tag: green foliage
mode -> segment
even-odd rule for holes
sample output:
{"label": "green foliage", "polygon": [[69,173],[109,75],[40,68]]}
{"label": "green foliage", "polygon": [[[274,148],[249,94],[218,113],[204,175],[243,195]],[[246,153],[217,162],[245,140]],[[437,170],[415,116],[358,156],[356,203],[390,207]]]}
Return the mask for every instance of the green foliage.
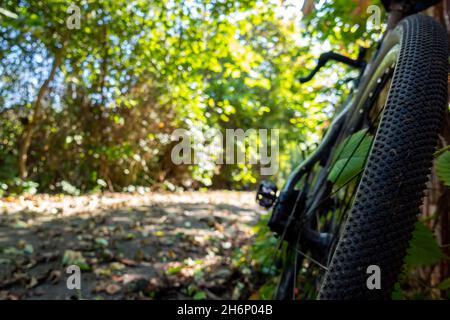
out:
{"label": "green foliage", "polygon": [[72,185],[68,182],[67,181],[63,181],[60,183],[62,191],[67,194],[76,196],[80,194],[80,190],[76,188],[76,187]]}
{"label": "green foliage", "polygon": [[260,283],[260,284],[250,297],[250,299],[272,299],[274,291],[276,287],[278,279],[277,275],[278,267],[274,260],[277,256],[278,249],[277,247],[278,241],[269,229],[267,225],[270,214],[265,214],[260,216],[260,218],[257,223],[253,226],[254,240],[251,246],[243,248],[234,252],[232,259],[234,266],[239,268],[243,274],[251,273],[255,283]]}
{"label": "green foliage", "polygon": [[261,218],[255,226],[253,230],[256,236],[252,247],[249,254],[258,267],[258,269],[264,274],[270,275],[274,275],[274,264],[273,258],[278,250],[277,245],[278,241],[272,234],[267,225],[268,219],[271,215],[268,214],[261,216]]}
{"label": "green foliage", "polygon": [[[46,95],[46,104],[42,106],[40,124],[35,130],[27,161],[30,179],[39,182],[40,190],[58,192],[60,181],[66,181],[82,192],[101,189],[120,190],[131,185],[148,187],[168,182],[177,187],[251,188],[259,179],[259,167],[254,165],[217,165],[205,156],[199,164],[175,166],[168,161],[173,143],[169,137],[175,128],[184,128],[201,133],[211,128],[223,131],[228,128],[280,128],[280,161],[282,174],[295,165],[292,155],[318,141],[337,105],[349,88],[339,80],[347,69],[330,65],[330,70],[322,72],[307,86],[299,84],[297,80],[313,63],[317,48],[311,45],[317,34],[311,34],[286,5],[268,1],[194,1],[188,4],[177,0],[170,6],[167,1],[135,1],[132,6],[123,0],[59,2],[7,0],[2,5],[5,9],[15,14],[18,18],[2,17],[1,32],[0,122],[7,125],[0,143],[0,174],[8,173],[8,179],[17,176],[17,151],[24,125],[20,119],[30,119],[33,102],[56,56],[62,56],[61,63]],[[79,5],[82,16],[80,29],[68,29],[66,25],[69,4]],[[198,143],[193,147],[200,154],[207,154],[208,143]],[[346,41],[347,48],[356,48],[352,41]],[[98,185],[98,178],[106,182],[107,186]]]}
{"label": "green foliage", "polygon": [[394,287],[394,289],[391,295],[391,299],[394,300],[403,300],[404,298],[403,292],[401,286],[399,282],[397,282]]}
{"label": "green foliage", "polygon": [[446,150],[441,154],[440,154],[435,163],[436,171],[437,176],[440,178],[445,185],[450,187],[450,150]]}
{"label": "green foliage", "polygon": [[[421,287],[417,288],[417,283],[415,287],[411,288],[411,284],[416,283],[417,274],[418,270],[425,270],[422,268],[428,268],[433,267],[448,257],[444,255],[431,229],[424,222],[419,220],[416,223],[404,263],[404,268],[401,274],[392,294],[392,299],[397,300],[411,299],[416,300],[428,299],[432,298],[431,292],[432,288],[425,283]],[[446,279],[436,287],[441,290],[447,290],[450,282]]]}
{"label": "green foliage", "polygon": [[374,138],[367,133],[366,128],[353,134],[342,142],[340,146],[336,150],[334,156],[334,163],[328,177],[330,181],[336,184],[341,185],[347,182],[361,170],[363,169]]}
{"label": "green foliage", "polygon": [[85,258],[82,254],[81,252],[77,251],[70,250],[66,250],[64,253],[62,260],[62,264],[66,266],[73,265],[77,265],[81,270],[86,271],[91,269]]}
{"label": "green foliage", "polygon": [[[370,42],[378,38],[385,25],[369,25],[369,18],[373,12],[368,9],[370,5],[376,5],[380,8],[380,1],[374,0],[355,1],[341,0],[334,0],[332,1],[323,1],[319,4],[315,5],[315,14],[308,15],[304,21],[307,32],[313,36],[324,41],[329,41],[331,45],[338,46],[342,49],[346,47],[352,49],[352,45],[356,42],[361,45],[369,46]],[[380,22],[384,23],[385,12],[381,12]]]}
{"label": "green foliage", "polygon": [[0,182],[6,182],[12,179],[17,176],[18,172],[17,167],[17,152],[16,143],[21,133],[21,127],[20,123],[15,115],[11,112],[5,112],[0,115],[0,128],[1,126],[0,135]]}
{"label": "green foliage", "polygon": [[272,300],[273,298],[275,289],[277,285],[278,277],[272,277],[268,279],[268,281],[263,284],[250,298],[252,300]]}
{"label": "green foliage", "polygon": [[438,288],[442,290],[446,290],[450,289],[450,278],[448,278],[444,280],[438,285]]}
{"label": "green foliage", "polygon": [[437,242],[432,232],[423,222],[419,221],[415,224],[415,228],[410,245],[407,256],[405,259],[405,265],[407,269],[434,265],[446,257],[444,255]]}
{"label": "green foliage", "polygon": [[9,195],[15,195],[24,194],[31,195],[36,194],[38,190],[39,184],[33,181],[28,181],[30,180],[25,181],[18,178],[13,178],[1,183],[0,184],[0,196]]}

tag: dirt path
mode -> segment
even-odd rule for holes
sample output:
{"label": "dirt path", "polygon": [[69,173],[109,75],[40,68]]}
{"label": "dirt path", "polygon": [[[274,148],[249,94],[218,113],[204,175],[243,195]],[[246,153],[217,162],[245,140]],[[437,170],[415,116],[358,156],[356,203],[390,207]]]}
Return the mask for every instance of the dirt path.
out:
{"label": "dirt path", "polygon": [[[158,299],[179,298],[194,299],[243,298],[251,292],[251,275],[245,275],[235,265],[235,256],[244,245],[248,244],[252,235],[251,226],[258,216],[253,193],[223,192],[174,194],[154,193],[144,195],[110,194],[77,197],[40,195],[27,198],[12,198],[0,199],[0,299],[68,299],[72,298],[95,299]],[[68,290],[67,283],[66,265],[75,264],[81,266],[81,290]]]}

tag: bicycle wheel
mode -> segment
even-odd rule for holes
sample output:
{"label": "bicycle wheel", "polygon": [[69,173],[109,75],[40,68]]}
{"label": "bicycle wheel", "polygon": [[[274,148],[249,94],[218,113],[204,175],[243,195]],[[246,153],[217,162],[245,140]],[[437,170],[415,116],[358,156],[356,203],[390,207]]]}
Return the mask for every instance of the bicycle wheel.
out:
{"label": "bicycle wheel", "polygon": [[[327,180],[321,188],[314,189],[325,193],[312,194],[312,198],[321,196],[322,200],[318,205],[314,200],[306,211],[314,212],[309,227],[320,234],[332,235],[332,240],[325,250],[319,250],[302,241],[299,233],[298,241],[289,245],[289,254],[281,275],[275,298],[282,299],[297,297],[327,299],[372,299],[389,298],[401,268],[422,199],[447,101],[447,85],[448,55],[447,36],[445,30],[432,18],[421,15],[414,15],[406,18],[386,36],[374,62],[368,69],[356,98],[357,103],[353,114],[344,127],[344,132],[350,134],[362,129],[360,144],[367,136],[372,136],[361,170],[340,186]],[[381,272],[381,289],[371,289],[367,286],[368,266],[377,266]],[[354,138],[348,138],[335,147],[325,169],[330,173],[330,166],[337,163],[332,158],[343,149],[342,144]],[[360,111],[365,113],[362,123],[354,120]],[[345,167],[353,160],[349,157],[339,173],[345,172]]]}

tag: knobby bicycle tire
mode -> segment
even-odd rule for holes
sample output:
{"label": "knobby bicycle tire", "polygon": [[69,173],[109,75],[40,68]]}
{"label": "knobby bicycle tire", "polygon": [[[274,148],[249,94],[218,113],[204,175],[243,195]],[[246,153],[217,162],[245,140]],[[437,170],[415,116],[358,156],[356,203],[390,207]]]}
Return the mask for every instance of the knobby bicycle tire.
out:
{"label": "knobby bicycle tire", "polygon": [[[447,103],[448,48],[446,31],[432,18],[420,14],[406,17],[386,38],[386,42],[397,43],[400,47],[391,86],[382,117],[352,208],[345,223],[343,231],[325,276],[318,299],[388,299],[398,278],[419,211],[431,166],[434,152]],[[368,274],[366,269],[372,265],[379,266],[381,273],[381,289],[369,289],[367,285]]]}

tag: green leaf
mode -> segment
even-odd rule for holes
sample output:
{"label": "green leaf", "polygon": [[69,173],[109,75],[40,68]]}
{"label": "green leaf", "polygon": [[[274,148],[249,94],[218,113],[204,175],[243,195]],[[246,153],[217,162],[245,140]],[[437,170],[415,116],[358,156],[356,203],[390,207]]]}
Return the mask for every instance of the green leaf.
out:
{"label": "green leaf", "polygon": [[373,136],[367,134],[367,130],[363,129],[355,133],[346,139],[342,143],[335,152],[334,157],[334,164],[329,174],[328,179],[332,182],[339,185],[343,184],[350,180],[354,176],[364,167],[365,161],[372,145]]}
{"label": "green leaf", "polygon": [[98,237],[100,238],[96,238],[95,241],[95,243],[99,245],[99,246],[103,246],[104,247],[108,246],[108,240],[104,238]]}
{"label": "green leaf", "polygon": [[77,251],[70,250],[66,250],[64,253],[62,261],[63,265],[69,266],[70,265],[77,265],[81,270],[85,271],[90,270],[90,267],[83,256],[81,252]]}
{"label": "green leaf", "polygon": [[32,245],[30,244],[26,244],[23,250],[25,253],[32,254],[34,251],[34,249]]}
{"label": "green leaf", "polygon": [[0,7],[0,14],[6,15],[5,16],[13,19],[17,19],[18,18],[17,14],[14,13],[6,9]]}
{"label": "green leaf", "polygon": [[433,154],[435,158],[437,158],[441,155],[447,151],[450,151],[450,145],[448,145],[438,150]]}
{"label": "green leaf", "polygon": [[438,157],[436,161],[436,171],[437,175],[443,182],[446,186],[450,186],[450,151],[448,150],[447,150]]}
{"label": "green leaf", "polygon": [[445,258],[434,236],[432,231],[422,222],[418,221],[415,226],[412,239],[410,242],[410,247],[408,250],[407,256],[405,259],[406,268],[410,269],[418,267],[429,266],[433,265]]}
{"label": "green leaf", "polygon": [[183,265],[176,265],[178,266],[169,267],[167,268],[166,273],[166,274],[171,275],[179,273],[184,267]]}
{"label": "green leaf", "polygon": [[394,289],[391,295],[391,299],[394,300],[404,300],[404,296],[399,282],[397,282],[394,287]]}
{"label": "green leaf", "polygon": [[438,289],[445,290],[450,289],[450,278],[448,278],[444,280],[438,285]]}
{"label": "green leaf", "polygon": [[194,300],[202,300],[206,299],[206,295],[205,292],[200,291],[196,293],[195,294],[193,297]]}
{"label": "green leaf", "polygon": [[28,226],[26,222],[20,220],[16,222],[13,227],[16,228],[27,228]]}

